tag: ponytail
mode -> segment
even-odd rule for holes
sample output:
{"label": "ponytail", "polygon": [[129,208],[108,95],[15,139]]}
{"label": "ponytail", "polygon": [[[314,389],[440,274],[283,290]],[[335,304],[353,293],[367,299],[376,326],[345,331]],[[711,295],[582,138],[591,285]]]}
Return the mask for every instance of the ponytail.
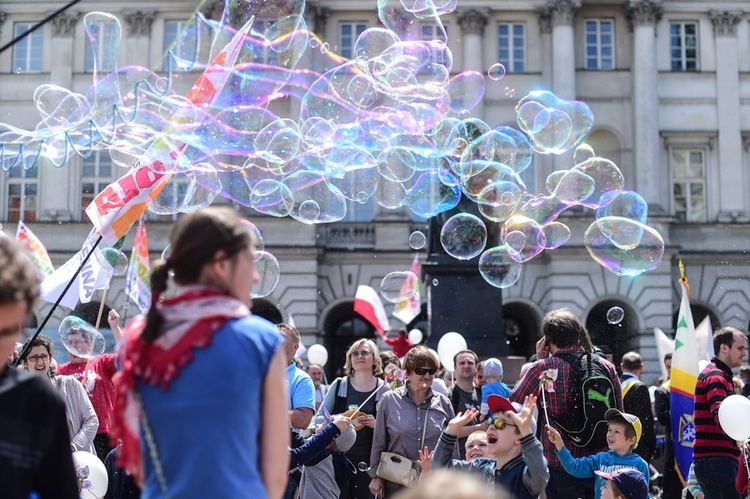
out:
{"label": "ponytail", "polygon": [[155,341],[161,336],[162,332],[163,317],[158,310],[157,305],[160,299],[161,295],[167,288],[170,267],[172,262],[168,259],[156,262],[151,275],[151,280],[152,303],[146,317],[146,323],[141,336],[146,342],[151,343]]}

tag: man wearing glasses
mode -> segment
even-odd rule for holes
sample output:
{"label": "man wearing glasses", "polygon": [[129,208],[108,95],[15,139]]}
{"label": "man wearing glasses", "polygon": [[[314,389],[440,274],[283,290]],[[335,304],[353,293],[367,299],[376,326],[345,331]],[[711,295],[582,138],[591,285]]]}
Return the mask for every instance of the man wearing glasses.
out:
{"label": "man wearing glasses", "polygon": [[537,498],[545,488],[549,477],[546,459],[544,458],[541,442],[535,437],[536,427],[534,412],[537,400],[533,395],[526,397],[524,405],[514,404],[499,395],[489,395],[487,402],[492,416],[486,420],[487,451],[488,457],[470,461],[450,460],[461,429],[477,417],[478,413],[475,408],[459,414],[448,423],[439,440],[432,458],[433,468],[447,467],[481,474],[492,487],[496,484],[503,485],[495,491],[509,491],[514,498]]}
{"label": "man wearing glasses", "polygon": [[47,378],[16,369],[6,363],[21,336],[21,325],[26,322],[39,293],[36,273],[31,267],[28,261],[7,237],[0,237],[0,359],[4,359],[0,367],[0,497],[15,498],[37,497],[41,499],[75,499],[79,497],[77,481],[72,459],[64,403]]}

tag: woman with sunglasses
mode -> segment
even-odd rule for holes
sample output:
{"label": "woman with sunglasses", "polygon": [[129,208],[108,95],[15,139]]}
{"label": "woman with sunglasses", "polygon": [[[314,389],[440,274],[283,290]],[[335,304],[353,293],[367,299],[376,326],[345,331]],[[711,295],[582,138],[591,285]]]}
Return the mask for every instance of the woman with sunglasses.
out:
{"label": "woman with sunglasses", "polygon": [[86,451],[96,455],[93,443],[99,426],[99,421],[90,400],[81,384],[73,376],[56,376],[51,373],[52,351],[52,341],[48,336],[40,334],[31,342],[31,348],[23,362],[24,367],[29,371],[40,376],[46,376],[52,383],[65,402],[67,423],[71,440],[70,443],[72,451]]}
{"label": "woman with sunglasses", "polygon": [[379,405],[370,460],[370,490],[375,496],[390,497],[403,487],[395,483],[384,480],[376,475],[382,451],[395,453],[415,462],[420,459],[420,452],[423,448],[434,449],[446,424],[454,418],[454,412],[450,401],[447,397],[432,390],[432,384],[439,365],[438,359],[424,346],[411,348],[404,361],[404,368],[406,372],[406,381],[405,385],[385,394]]}
{"label": "woman with sunglasses", "polygon": [[[376,343],[367,339],[361,339],[352,344],[347,351],[344,370],[348,375],[334,381],[323,403],[330,414],[346,413],[352,417],[357,433],[357,438],[354,444],[345,455],[357,468],[369,468],[370,456],[377,413],[377,406],[383,394],[389,391],[389,385],[379,378],[382,374],[381,358]],[[340,499],[369,499],[373,497],[369,489],[369,476],[364,473],[357,473],[349,482],[346,488],[341,490]],[[356,414],[350,411],[357,408],[361,409]]]}

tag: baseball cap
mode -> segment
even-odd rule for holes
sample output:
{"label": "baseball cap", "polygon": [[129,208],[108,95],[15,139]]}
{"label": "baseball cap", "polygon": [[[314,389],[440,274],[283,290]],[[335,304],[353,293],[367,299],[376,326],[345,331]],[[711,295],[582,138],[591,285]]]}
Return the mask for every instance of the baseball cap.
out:
{"label": "baseball cap", "polygon": [[611,473],[595,470],[595,474],[607,480],[613,481],[626,499],[647,499],[649,496],[646,480],[642,472],[632,468],[622,468]]}
{"label": "baseball cap", "polygon": [[635,432],[636,438],[636,443],[639,443],[642,433],[642,424],[639,418],[633,414],[625,413],[613,408],[606,411],[605,416],[606,421],[617,420],[623,421],[632,426]]}
{"label": "baseball cap", "polygon": [[499,359],[495,358],[488,358],[484,363],[484,377],[503,377],[503,367],[502,363]]}
{"label": "baseball cap", "polygon": [[[502,412],[503,414],[507,411],[512,411],[518,413],[522,411],[524,405],[512,402],[501,396],[492,394],[487,397],[487,404],[489,408],[490,414],[494,414],[497,412]],[[536,432],[536,420],[535,416],[532,416],[531,430],[534,435]]]}

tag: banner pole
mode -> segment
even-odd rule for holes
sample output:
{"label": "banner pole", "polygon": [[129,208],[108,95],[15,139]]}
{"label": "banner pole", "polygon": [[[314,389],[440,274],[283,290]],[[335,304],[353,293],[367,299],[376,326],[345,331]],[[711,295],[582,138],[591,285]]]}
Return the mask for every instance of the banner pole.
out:
{"label": "banner pole", "polygon": [[16,360],[13,364],[13,367],[17,367],[27,355],[33,342],[41,332],[66,294],[77,278],[102,239],[100,234],[89,251],[55,303],[54,304],[32,337],[26,343],[23,349]]}

